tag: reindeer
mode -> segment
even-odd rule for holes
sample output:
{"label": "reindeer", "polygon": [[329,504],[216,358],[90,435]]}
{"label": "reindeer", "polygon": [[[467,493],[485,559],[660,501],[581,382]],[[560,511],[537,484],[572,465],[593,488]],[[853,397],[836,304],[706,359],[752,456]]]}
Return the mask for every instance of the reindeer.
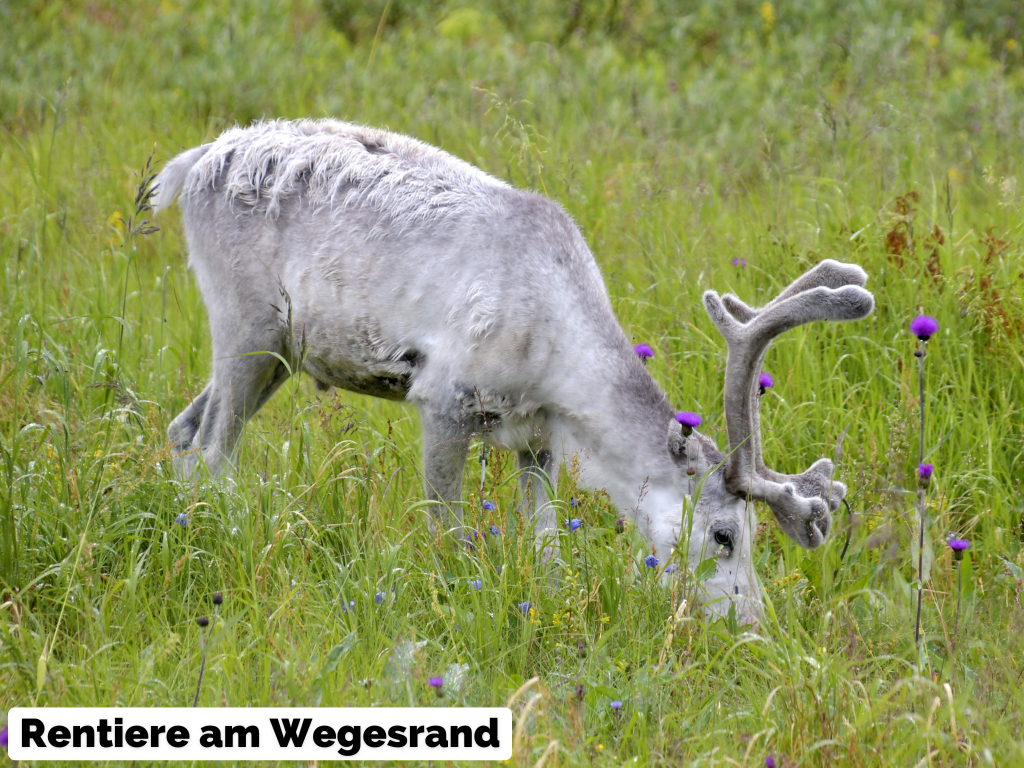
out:
{"label": "reindeer", "polygon": [[614,315],[599,269],[574,222],[559,205],[535,193],[515,188],[440,150],[402,135],[337,121],[266,122],[234,129],[171,160],[157,177],[154,209],[169,207],[180,194],[191,265],[206,304],[213,344],[213,379],[168,428],[178,472],[189,478],[201,463],[214,474],[229,469],[243,426],[294,371],[305,370],[321,388],[333,387],[416,404],[422,418],[424,491],[432,501],[432,524],[456,533],[462,532],[461,485],[470,442],[476,436],[490,445],[517,452],[522,485],[539,545],[548,559],[557,553],[558,520],[549,496],[562,461],[577,456],[582,486],[604,489],[621,512],[632,519],[664,566],[677,545],[686,549],[689,564],[716,556],[716,573],[702,583],[702,601],[712,613],[724,614],[733,603],[742,622],[755,622],[761,613],[761,590],[750,559],[756,500],[767,504],[788,536],[805,548],[821,546],[846,488],[833,480],[833,463],[823,458],[800,475],[783,475],[766,468],[761,455],[758,376],[770,341],[786,330],[815,320],[854,321],[874,309],[863,269],[831,260],[822,261],[759,310],[732,296],[705,292],[704,306],[728,345],[724,400],[730,450],[724,455],[711,438],[681,425],[674,410],[632,348]]}

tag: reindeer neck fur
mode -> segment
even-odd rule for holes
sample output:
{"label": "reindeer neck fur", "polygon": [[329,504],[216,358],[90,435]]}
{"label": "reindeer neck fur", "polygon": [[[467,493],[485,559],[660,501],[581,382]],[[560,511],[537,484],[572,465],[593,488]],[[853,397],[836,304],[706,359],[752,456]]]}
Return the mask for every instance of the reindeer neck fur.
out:
{"label": "reindeer neck fur", "polygon": [[579,480],[583,487],[606,490],[616,507],[625,515],[635,516],[647,506],[644,502],[652,494],[670,493],[679,496],[679,508],[682,500],[679,489],[680,469],[669,454],[666,442],[666,430],[675,415],[669,401],[635,353],[609,307],[598,322],[593,323],[591,338],[579,340],[567,354],[565,374],[551,422],[552,447],[560,450],[571,471],[573,456],[579,459]]}

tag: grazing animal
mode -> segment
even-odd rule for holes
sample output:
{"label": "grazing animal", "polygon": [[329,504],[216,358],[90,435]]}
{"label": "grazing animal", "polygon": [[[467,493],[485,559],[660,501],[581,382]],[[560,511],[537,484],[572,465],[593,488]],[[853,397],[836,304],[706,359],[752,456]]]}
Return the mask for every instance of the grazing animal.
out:
{"label": "grazing animal", "polygon": [[719,614],[735,603],[741,621],[757,620],[762,593],[750,559],[755,500],[767,503],[788,535],[805,548],[823,543],[846,487],[832,480],[833,465],[824,458],[800,475],[781,475],[767,468],[761,458],[758,377],[769,342],[785,330],[810,321],[864,318],[874,306],[860,267],[823,260],[762,309],[751,309],[733,296],[706,292],[704,306],[728,344],[724,399],[730,451],[724,456],[710,437],[680,425],[675,412],[634,351],[613,312],[599,269],[575,224],[559,205],[537,194],[517,189],[434,147],[398,134],[331,120],[265,123],[234,129],[171,160],[157,178],[154,209],[169,207],[180,193],[192,269],[208,309],[214,357],[212,380],[168,428],[180,474],[190,477],[201,461],[213,473],[229,467],[244,424],[294,371],[306,370],[319,384],[416,404],[422,416],[424,484],[436,523],[446,530],[462,530],[461,483],[471,438],[517,452],[537,538],[550,558],[556,551],[557,516],[546,491],[565,458],[578,457],[582,485],[605,489],[622,513],[632,518],[663,566],[677,545],[685,547],[691,565],[715,555],[716,573],[702,582],[704,604]]}

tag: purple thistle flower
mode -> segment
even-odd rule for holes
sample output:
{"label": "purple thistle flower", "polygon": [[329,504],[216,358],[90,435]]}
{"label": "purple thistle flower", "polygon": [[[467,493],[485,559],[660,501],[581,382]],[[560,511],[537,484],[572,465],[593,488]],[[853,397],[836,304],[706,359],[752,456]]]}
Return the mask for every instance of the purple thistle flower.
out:
{"label": "purple thistle flower", "polygon": [[623,519],[618,519],[615,524],[615,529],[617,534],[621,534],[625,532],[626,528],[626,521]]}
{"label": "purple thistle flower", "polygon": [[675,418],[680,424],[687,427],[694,428],[698,427],[702,422],[701,416],[692,412],[677,412]]}
{"label": "purple thistle flower", "polygon": [[693,428],[700,426],[702,420],[700,416],[693,412],[684,412],[677,412],[675,418],[682,426],[681,431],[684,436],[689,436],[692,432]]}
{"label": "purple thistle flower", "polygon": [[931,336],[936,334],[939,329],[939,323],[935,318],[925,315],[920,315],[913,319],[910,326],[911,333],[916,336],[922,341],[928,341]]}
{"label": "purple thistle flower", "polygon": [[658,564],[659,560],[656,556],[652,554],[644,558],[644,562],[647,568],[655,568]]}
{"label": "purple thistle flower", "polygon": [[8,747],[9,741],[9,733],[8,726],[4,726],[0,731],[0,746],[3,746],[4,748]]}
{"label": "purple thistle flower", "polygon": [[765,390],[774,386],[774,380],[770,373],[765,372],[761,372],[759,379],[759,391],[762,396],[765,392]]}
{"label": "purple thistle flower", "polygon": [[174,522],[184,528],[188,526],[189,522],[189,517],[187,513],[183,512],[178,514]]}
{"label": "purple thistle flower", "polygon": [[765,764],[766,768],[777,768],[777,764],[775,759],[774,759],[773,755],[769,754],[765,760]]}
{"label": "purple thistle flower", "polygon": [[482,581],[478,579],[474,580],[469,580],[468,583],[472,590],[476,591],[480,591],[482,588]]}
{"label": "purple thistle flower", "polygon": [[518,604],[518,607],[524,616],[528,616],[529,612],[532,607],[532,603],[528,601],[525,601]]}
{"label": "purple thistle flower", "polygon": [[611,708],[617,713],[622,706],[622,702],[618,700],[614,700],[610,702]]}
{"label": "purple thistle flower", "polygon": [[428,685],[435,690],[437,696],[439,697],[443,696],[442,685],[443,687],[443,677],[437,676],[433,676],[428,679]]}
{"label": "purple thistle flower", "polygon": [[962,560],[964,551],[970,547],[970,540],[951,537],[946,542],[953,552],[954,560],[958,561]]}
{"label": "purple thistle flower", "polygon": [[482,506],[485,511],[492,511],[497,509],[497,505],[489,500],[485,500]]}
{"label": "purple thistle flower", "polygon": [[933,474],[934,468],[933,464],[919,464],[918,471],[919,484],[923,487],[928,486]]}
{"label": "purple thistle flower", "polygon": [[566,521],[566,525],[570,530],[570,532],[575,532],[580,528],[582,523],[581,519],[577,518],[573,518]]}
{"label": "purple thistle flower", "polygon": [[740,257],[741,258],[733,258],[732,261],[733,266],[736,266],[744,269],[747,265],[745,259]]}
{"label": "purple thistle flower", "polygon": [[633,348],[636,355],[645,363],[648,358],[653,358],[655,354],[651,346],[645,342],[637,345]]}
{"label": "purple thistle flower", "polygon": [[501,536],[503,531],[497,526],[492,524],[489,529],[491,536]]}

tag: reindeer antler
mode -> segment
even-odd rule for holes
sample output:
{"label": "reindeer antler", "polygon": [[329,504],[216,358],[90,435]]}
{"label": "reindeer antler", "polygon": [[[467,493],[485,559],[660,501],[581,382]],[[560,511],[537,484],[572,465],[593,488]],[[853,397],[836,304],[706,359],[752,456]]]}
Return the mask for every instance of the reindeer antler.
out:
{"label": "reindeer antler", "polygon": [[803,546],[811,548],[818,546],[827,538],[831,522],[830,512],[838,507],[846,491],[844,484],[831,481],[834,468],[832,461],[823,458],[799,475],[786,475],[774,472],[764,465],[761,448],[758,378],[766,352],[772,340],[789,329],[818,320],[846,321],[860,319],[870,314],[874,305],[872,294],[862,288],[868,275],[858,266],[826,259],[798,278],[771,302],[759,309],[751,308],[736,297],[728,294],[722,297],[712,290],[703,294],[705,308],[727,343],[728,351],[725,380],[725,411],[730,448],[725,467],[726,486],[730,492],[767,503],[788,535]]}

